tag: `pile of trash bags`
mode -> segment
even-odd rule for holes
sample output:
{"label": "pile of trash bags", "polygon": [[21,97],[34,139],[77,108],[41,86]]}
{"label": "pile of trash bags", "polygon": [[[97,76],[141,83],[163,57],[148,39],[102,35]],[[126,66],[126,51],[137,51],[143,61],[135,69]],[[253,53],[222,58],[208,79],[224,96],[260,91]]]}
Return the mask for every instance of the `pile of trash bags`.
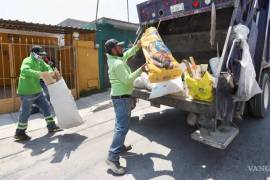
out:
{"label": "pile of trash bags", "polygon": [[164,43],[155,27],[149,27],[142,36],[141,40],[142,48],[148,67],[148,74],[144,73],[138,78],[135,80],[134,85],[136,88],[145,89],[151,91],[149,99],[155,98],[167,95],[172,94],[205,101],[209,101],[209,102],[213,100],[213,78],[207,71],[208,65],[196,65],[193,57],[190,57],[189,62],[188,60],[184,60],[179,64],[173,56],[171,52]]}
{"label": "pile of trash bags", "polygon": [[[177,61],[162,40],[156,28],[149,27],[142,36],[141,40],[143,52],[148,66],[149,71],[148,74],[143,73],[142,76],[135,80],[134,87],[137,88],[145,89],[151,92],[149,99],[155,98],[171,94],[201,101],[212,102],[214,99],[214,94],[213,90],[217,85],[219,58],[215,57],[209,60],[209,64],[196,64],[196,60],[192,56],[187,60]],[[241,69],[239,81],[234,97],[234,101],[247,101],[255,95],[262,92],[256,80],[256,72],[255,72],[247,40],[249,29],[245,26],[240,24],[233,27],[233,32],[236,37],[234,41],[240,41],[243,55],[240,61]],[[227,64],[231,61],[228,57]],[[211,75],[208,70],[212,73]]]}
{"label": "pile of trash bags", "polygon": [[149,99],[151,99],[171,94],[178,96],[182,96],[190,99],[194,99],[203,101],[212,102],[214,98],[213,90],[215,79],[207,70],[209,66],[206,64],[196,65],[193,57],[190,57],[190,61],[184,60],[177,67],[179,72],[181,72],[181,76],[175,78],[167,81],[159,82],[152,83],[150,79],[148,74],[144,73],[134,81],[134,87],[147,90],[151,92]]}

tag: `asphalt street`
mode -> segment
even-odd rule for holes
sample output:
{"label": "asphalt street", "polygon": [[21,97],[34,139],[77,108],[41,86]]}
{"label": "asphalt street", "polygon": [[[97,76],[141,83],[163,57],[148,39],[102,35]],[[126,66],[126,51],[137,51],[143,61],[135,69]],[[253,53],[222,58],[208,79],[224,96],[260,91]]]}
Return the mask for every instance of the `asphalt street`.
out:
{"label": "asphalt street", "polygon": [[[112,139],[114,123],[114,112],[112,107],[91,114],[85,107],[83,117],[87,121],[81,126],[60,132],[53,135],[48,135],[45,126],[34,129],[29,132],[32,137],[31,141],[23,143],[14,142],[11,135],[0,138],[0,179],[8,179],[12,180],[16,179],[37,179],[41,180],[46,179],[94,180],[121,179],[133,179],[144,180],[153,179],[200,180],[206,179],[223,180],[270,180],[270,153],[269,149],[270,141],[270,116],[260,120],[248,117],[241,122],[236,124],[240,129],[240,133],[226,150],[219,150],[192,140],[190,136],[196,129],[187,125],[186,120],[187,113],[183,112],[179,110],[166,107],[156,108],[150,106],[148,102],[141,100],[133,112],[129,132],[126,140],[126,144],[133,144],[133,150],[121,157],[121,163],[127,167],[127,174],[123,176],[114,176],[108,168],[104,161],[106,158],[108,149]],[[7,135],[4,131],[11,130],[11,128],[1,128],[0,131]],[[41,121],[34,118],[28,123],[33,125],[35,121]]]}

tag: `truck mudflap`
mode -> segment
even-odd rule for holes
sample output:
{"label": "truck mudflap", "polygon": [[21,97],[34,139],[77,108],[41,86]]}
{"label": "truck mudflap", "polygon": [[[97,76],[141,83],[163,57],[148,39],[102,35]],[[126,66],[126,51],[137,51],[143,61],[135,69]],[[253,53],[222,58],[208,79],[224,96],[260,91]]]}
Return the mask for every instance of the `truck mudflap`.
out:
{"label": "truck mudflap", "polygon": [[233,140],[238,134],[239,133],[239,129],[235,127],[227,125],[221,125],[214,131],[208,130],[204,128],[200,128],[190,135],[192,139],[219,149],[226,149],[226,148]]}

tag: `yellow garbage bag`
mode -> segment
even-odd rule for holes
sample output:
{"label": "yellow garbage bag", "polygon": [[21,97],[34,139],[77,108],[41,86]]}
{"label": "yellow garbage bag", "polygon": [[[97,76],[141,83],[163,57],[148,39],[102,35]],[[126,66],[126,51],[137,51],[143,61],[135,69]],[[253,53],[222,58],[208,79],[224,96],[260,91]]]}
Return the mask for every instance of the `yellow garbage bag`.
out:
{"label": "yellow garbage bag", "polygon": [[190,77],[189,73],[185,73],[185,81],[188,88],[189,94],[189,95],[193,97],[194,99],[203,101],[212,102],[214,98],[213,93],[213,79],[212,75],[208,72],[206,70],[206,72],[201,79],[195,79],[191,77]]}
{"label": "yellow garbage bag", "polygon": [[178,77],[182,74],[178,63],[172,55],[172,54],[162,40],[156,28],[155,27],[151,27],[147,29],[146,30],[142,36],[141,41],[142,49],[148,65],[149,75],[149,80],[151,83],[155,83],[174,79]]}

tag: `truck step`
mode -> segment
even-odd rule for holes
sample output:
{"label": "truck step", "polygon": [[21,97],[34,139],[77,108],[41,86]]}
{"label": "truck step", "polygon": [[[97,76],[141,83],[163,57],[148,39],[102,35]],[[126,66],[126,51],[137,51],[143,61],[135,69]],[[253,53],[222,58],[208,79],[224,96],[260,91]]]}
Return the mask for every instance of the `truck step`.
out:
{"label": "truck step", "polygon": [[222,125],[218,127],[216,131],[210,131],[204,128],[200,128],[200,129],[191,134],[191,138],[202,143],[206,144],[219,149],[225,149],[239,133],[239,129],[231,126],[226,125]]}

